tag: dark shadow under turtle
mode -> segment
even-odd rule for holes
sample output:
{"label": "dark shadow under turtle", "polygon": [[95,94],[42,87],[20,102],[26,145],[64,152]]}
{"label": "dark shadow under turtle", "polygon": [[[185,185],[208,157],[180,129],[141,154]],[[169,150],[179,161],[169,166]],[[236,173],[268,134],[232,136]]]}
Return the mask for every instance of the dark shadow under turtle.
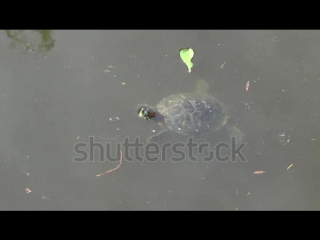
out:
{"label": "dark shadow under turtle", "polygon": [[156,134],[147,139],[148,142],[158,142],[161,138],[170,139],[168,134],[171,132],[179,133],[180,136],[189,136],[198,137],[223,135],[229,137],[234,136],[237,143],[242,141],[243,135],[239,129],[232,125],[228,124],[228,117],[227,108],[219,100],[208,93],[209,86],[205,80],[199,80],[196,87],[196,91],[192,93],[183,93],[172,95],[162,99],[158,104],[156,108],[145,104],[140,104],[138,107],[138,116],[144,119],[157,122],[162,128],[162,130]]}

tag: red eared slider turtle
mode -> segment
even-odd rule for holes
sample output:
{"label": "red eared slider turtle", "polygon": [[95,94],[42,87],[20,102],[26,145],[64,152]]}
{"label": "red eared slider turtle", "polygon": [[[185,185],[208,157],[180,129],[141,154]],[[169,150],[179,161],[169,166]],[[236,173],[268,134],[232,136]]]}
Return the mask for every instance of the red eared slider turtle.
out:
{"label": "red eared slider turtle", "polygon": [[[227,111],[223,104],[218,99],[207,93],[208,85],[203,79],[197,82],[197,91],[194,93],[182,93],[165,97],[158,103],[156,108],[144,104],[140,104],[138,110],[138,114],[141,118],[158,122],[165,129],[148,139],[150,140],[157,136],[161,135],[168,130],[171,130],[183,135],[203,134],[215,132],[225,127],[228,119]],[[229,133],[230,132],[238,138],[237,142],[242,140],[242,134],[237,128],[228,126]]]}

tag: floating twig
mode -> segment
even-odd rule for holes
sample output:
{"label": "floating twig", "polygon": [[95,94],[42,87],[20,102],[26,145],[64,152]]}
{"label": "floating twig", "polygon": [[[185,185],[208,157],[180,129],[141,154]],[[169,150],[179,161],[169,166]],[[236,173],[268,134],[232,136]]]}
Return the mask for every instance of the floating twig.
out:
{"label": "floating twig", "polygon": [[226,61],[221,65],[221,69],[223,69],[223,68],[226,63]]}
{"label": "floating twig", "polygon": [[105,174],[110,173],[117,170],[118,169],[119,169],[122,163],[122,150],[120,150],[120,161],[119,165],[115,168],[101,173],[95,176],[97,177],[101,176]]}
{"label": "floating twig", "polygon": [[265,171],[257,171],[253,172],[253,174],[263,174],[267,172]]}
{"label": "floating twig", "polygon": [[248,92],[250,84],[249,80],[246,84],[246,92]]}

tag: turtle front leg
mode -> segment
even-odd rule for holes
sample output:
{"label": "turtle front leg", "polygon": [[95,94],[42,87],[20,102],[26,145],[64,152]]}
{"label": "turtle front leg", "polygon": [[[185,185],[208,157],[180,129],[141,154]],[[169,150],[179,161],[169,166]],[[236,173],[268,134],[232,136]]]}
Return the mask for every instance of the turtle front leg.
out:
{"label": "turtle front leg", "polygon": [[147,142],[158,142],[159,140],[167,135],[168,135],[168,130],[162,129],[164,130],[160,130],[157,134],[150,136],[152,137],[147,138]]}

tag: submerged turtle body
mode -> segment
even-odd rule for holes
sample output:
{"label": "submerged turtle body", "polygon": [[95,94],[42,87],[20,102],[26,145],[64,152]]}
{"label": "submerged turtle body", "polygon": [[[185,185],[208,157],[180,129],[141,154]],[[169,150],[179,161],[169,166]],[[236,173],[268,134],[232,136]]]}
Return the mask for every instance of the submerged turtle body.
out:
{"label": "submerged turtle body", "polygon": [[168,129],[172,131],[185,135],[191,135],[198,134],[203,135],[207,133],[212,133],[221,129],[225,129],[229,135],[235,136],[238,142],[242,141],[243,136],[242,132],[234,126],[229,126],[225,127],[228,118],[227,111],[223,104],[217,99],[208,93],[209,86],[207,82],[203,80],[198,80],[196,87],[196,91],[193,93],[183,93],[172,95],[162,99],[155,108],[146,104],[139,105],[138,110],[138,114],[141,118],[154,121],[158,123],[163,127],[166,127],[167,129],[163,129],[157,134],[150,137],[148,141],[154,140],[160,136],[164,136]]}
{"label": "submerged turtle body", "polygon": [[157,110],[164,118],[164,122],[169,129],[176,132],[181,134],[188,135],[196,133],[203,133],[216,131],[222,128],[225,124],[227,120],[227,114],[224,107],[218,100],[211,96],[199,96],[196,94],[187,93],[183,94],[172,95],[163,99],[159,102],[157,106]]}

